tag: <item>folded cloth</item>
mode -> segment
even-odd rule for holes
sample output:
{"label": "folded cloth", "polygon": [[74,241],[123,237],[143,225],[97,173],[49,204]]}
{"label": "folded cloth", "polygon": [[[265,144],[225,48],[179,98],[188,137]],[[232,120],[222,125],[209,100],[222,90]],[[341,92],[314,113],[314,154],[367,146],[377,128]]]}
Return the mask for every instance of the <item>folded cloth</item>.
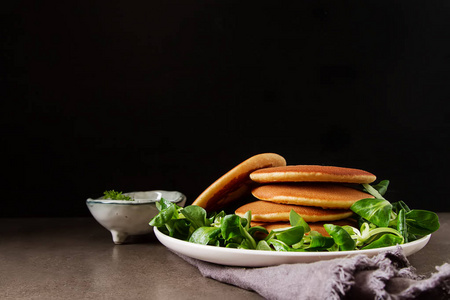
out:
{"label": "folded cloth", "polygon": [[370,258],[364,255],[309,263],[287,264],[276,266],[256,268],[227,267],[197,260],[180,254],[177,254],[188,262],[197,267],[203,276],[256,292],[266,299],[402,299],[417,299],[433,297],[433,300],[442,299],[450,299],[450,264],[446,264],[436,267],[437,271],[430,277],[426,279],[416,274],[414,268],[410,265],[401,248],[397,247],[394,251],[384,252]]}

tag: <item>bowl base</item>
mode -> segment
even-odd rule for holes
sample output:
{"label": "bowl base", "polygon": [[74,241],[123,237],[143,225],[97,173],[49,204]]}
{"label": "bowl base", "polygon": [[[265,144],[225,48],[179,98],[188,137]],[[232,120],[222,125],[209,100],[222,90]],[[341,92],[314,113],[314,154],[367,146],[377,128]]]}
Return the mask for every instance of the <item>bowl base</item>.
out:
{"label": "bowl base", "polygon": [[115,230],[110,230],[112,237],[114,243],[116,244],[120,244],[124,243],[128,235],[127,233],[119,232]]}

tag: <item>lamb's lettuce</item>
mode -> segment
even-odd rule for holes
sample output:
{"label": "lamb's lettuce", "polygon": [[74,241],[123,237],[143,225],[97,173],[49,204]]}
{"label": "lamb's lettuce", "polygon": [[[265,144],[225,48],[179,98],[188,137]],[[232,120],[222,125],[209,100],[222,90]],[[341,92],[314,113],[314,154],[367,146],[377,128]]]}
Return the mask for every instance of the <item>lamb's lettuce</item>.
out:
{"label": "lamb's lettuce", "polygon": [[304,235],[304,230],[303,226],[295,226],[277,233],[275,233],[275,237],[279,240],[290,246],[297,243],[301,241]]}
{"label": "lamb's lettuce", "polygon": [[384,234],[382,236],[366,246],[362,247],[363,250],[368,249],[381,248],[383,247],[394,246],[402,243],[402,238],[397,235],[389,234]]}
{"label": "lamb's lettuce", "polygon": [[411,210],[405,214],[406,224],[408,228],[408,233],[421,236],[427,235],[439,229],[439,222],[437,214],[433,212],[424,210]]}
{"label": "lamb's lettuce", "polygon": [[191,226],[195,229],[202,227],[208,227],[211,223],[211,221],[207,218],[207,214],[205,210],[202,208],[198,206],[190,205],[180,211],[191,224]]}
{"label": "lamb's lettuce", "polygon": [[[388,180],[383,180],[379,182],[379,183],[372,186],[367,184],[363,184],[363,191],[367,192],[369,193],[376,197],[379,196],[384,196],[387,191],[390,181]],[[376,195],[371,194],[373,193],[374,193],[374,189],[378,194]]]}
{"label": "lamb's lettuce", "polygon": [[213,227],[198,227],[192,234],[189,239],[189,242],[194,243],[206,245],[208,244],[215,245],[217,241],[217,237],[218,237],[220,233],[220,229]]}
{"label": "lamb's lettuce", "polygon": [[350,234],[343,228],[341,226],[330,224],[325,224],[324,227],[325,229],[328,233],[333,239],[335,243],[339,246],[339,250],[345,251],[354,250],[356,245],[355,241],[351,238]]}
{"label": "lamb's lettuce", "polygon": [[356,202],[352,205],[350,209],[355,213],[374,224],[380,227],[388,227],[390,219],[392,210],[392,206],[387,200],[383,199],[378,199],[366,198],[368,199],[363,199]]}

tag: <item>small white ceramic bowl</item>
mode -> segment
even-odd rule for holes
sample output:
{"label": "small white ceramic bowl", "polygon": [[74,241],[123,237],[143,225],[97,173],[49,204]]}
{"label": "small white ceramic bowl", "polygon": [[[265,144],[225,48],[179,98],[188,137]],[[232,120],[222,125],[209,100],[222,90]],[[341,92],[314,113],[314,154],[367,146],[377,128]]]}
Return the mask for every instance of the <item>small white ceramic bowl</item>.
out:
{"label": "small white ceramic bowl", "polygon": [[160,201],[161,197],[182,207],[185,206],[186,198],[182,193],[175,191],[154,190],[152,191],[133,192],[122,194],[132,197],[135,201],[117,200],[111,200],[99,198],[94,200],[90,198],[86,200],[86,204],[94,218],[104,227],[110,231],[115,244],[122,244],[128,236],[148,234],[152,232],[152,228],[149,224],[150,220],[159,213],[155,203]]}

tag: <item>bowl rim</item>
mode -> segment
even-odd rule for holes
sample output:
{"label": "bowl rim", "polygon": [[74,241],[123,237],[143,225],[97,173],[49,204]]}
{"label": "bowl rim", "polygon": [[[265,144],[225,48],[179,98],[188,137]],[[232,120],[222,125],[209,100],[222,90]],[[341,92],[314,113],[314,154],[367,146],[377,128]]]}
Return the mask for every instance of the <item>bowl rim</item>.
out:
{"label": "bowl rim", "polygon": [[123,193],[123,195],[130,195],[135,193],[148,192],[154,192],[160,195],[155,199],[145,199],[123,200],[116,200],[97,198],[98,199],[89,198],[86,200],[86,204],[107,204],[128,205],[143,205],[154,204],[162,198],[164,193],[178,193],[180,196],[173,200],[166,199],[169,201],[175,203],[179,203],[186,200],[186,196],[182,193],[178,191],[156,190],[150,190],[148,191],[138,191]]}

